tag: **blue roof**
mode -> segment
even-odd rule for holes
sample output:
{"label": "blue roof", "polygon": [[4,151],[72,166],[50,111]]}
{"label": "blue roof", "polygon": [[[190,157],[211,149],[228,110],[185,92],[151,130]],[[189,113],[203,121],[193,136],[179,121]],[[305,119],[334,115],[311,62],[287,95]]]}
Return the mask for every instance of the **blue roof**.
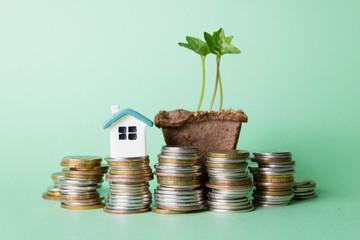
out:
{"label": "blue roof", "polygon": [[144,116],[137,112],[131,109],[124,109],[112,115],[112,117],[103,124],[103,129],[106,129],[121,118],[127,115],[130,115],[145,123],[146,124],[151,127],[153,126],[153,122]]}

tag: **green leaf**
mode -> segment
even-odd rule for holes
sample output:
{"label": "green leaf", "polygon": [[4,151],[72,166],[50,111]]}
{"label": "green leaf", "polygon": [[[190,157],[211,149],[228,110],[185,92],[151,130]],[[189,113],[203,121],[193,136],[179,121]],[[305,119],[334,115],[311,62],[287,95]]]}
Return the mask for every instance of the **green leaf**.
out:
{"label": "green leaf", "polygon": [[204,32],[204,37],[209,48],[210,52],[216,55],[233,54],[238,54],[242,52],[238,49],[238,48],[231,44],[233,37],[234,36],[226,37],[224,31],[221,27],[217,32],[214,32],[212,36],[208,33]]}
{"label": "green leaf", "polygon": [[209,51],[214,54],[216,55],[220,54],[215,50],[215,44],[213,40],[213,36],[206,32],[204,32],[204,37],[208,47]]}
{"label": "green leaf", "polygon": [[205,57],[206,55],[210,53],[208,46],[205,42],[200,39],[188,36],[187,35],[186,39],[188,43],[184,43],[180,42],[179,45],[183,47],[185,47]]}

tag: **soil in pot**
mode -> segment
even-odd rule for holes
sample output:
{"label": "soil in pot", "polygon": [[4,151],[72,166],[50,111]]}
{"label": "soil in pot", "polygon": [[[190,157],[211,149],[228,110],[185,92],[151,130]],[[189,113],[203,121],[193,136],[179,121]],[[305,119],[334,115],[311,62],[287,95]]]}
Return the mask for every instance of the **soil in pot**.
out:
{"label": "soil in pot", "polygon": [[156,116],[154,121],[156,126],[162,129],[165,141],[167,145],[186,146],[199,146],[204,153],[211,150],[226,150],[235,149],[238,141],[242,123],[248,121],[247,115],[242,110],[236,111],[231,109],[226,111],[212,112],[198,112],[195,117],[195,113],[181,109],[167,112],[165,111],[160,111]]}

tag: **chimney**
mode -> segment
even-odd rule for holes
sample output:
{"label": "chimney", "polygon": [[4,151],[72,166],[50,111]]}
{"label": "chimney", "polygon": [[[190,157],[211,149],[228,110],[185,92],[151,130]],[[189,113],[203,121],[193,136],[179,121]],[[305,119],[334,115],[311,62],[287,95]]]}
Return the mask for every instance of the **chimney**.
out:
{"label": "chimney", "polygon": [[119,112],[119,105],[113,105],[112,107],[111,105],[112,114],[114,114],[118,112]]}

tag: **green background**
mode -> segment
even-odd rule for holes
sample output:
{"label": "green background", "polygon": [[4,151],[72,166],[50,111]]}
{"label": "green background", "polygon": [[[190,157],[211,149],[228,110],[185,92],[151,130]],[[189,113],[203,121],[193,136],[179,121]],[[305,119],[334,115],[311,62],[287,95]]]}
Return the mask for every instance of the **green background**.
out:
{"label": "green background", "polygon": [[[309,1],[211,1],[79,1],[14,1],[0,0],[0,38],[1,172],[0,239],[210,239],[355,239],[360,237],[359,177],[359,103],[360,1]],[[249,122],[243,125],[238,147],[252,152],[267,149],[287,149],[292,151],[297,164],[296,176],[306,176],[317,181],[319,197],[280,208],[261,208],[251,213],[226,215],[207,212],[177,216],[167,216],[150,213],[134,215],[110,215],[101,210],[73,211],[61,209],[58,202],[42,200],[41,195],[51,183],[50,174],[60,170],[61,156],[79,154],[106,156],[109,152],[109,132],[101,129],[102,123],[111,116],[110,106],[117,103],[122,108],[133,108],[153,120],[158,110],[171,110],[180,108],[195,110],[201,90],[201,61],[199,56],[176,45],[188,35],[202,38],[203,31],[212,32],[224,27],[226,35],[234,35],[233,43],[242,50],[242,55],[224,55],[221,65],[224,94],[224,108],[242,109],[248,114]],[[154,127],[147,130],[147,145],[152,164],[157,162],[157,155],[164,143],[161,131]],[[215,57],[207,57],[207,85],[202,110],[208,109],[215,80]],[[152,189],[157,182],[151,181]],[[217,98],[215,110],[219,103]]]}

